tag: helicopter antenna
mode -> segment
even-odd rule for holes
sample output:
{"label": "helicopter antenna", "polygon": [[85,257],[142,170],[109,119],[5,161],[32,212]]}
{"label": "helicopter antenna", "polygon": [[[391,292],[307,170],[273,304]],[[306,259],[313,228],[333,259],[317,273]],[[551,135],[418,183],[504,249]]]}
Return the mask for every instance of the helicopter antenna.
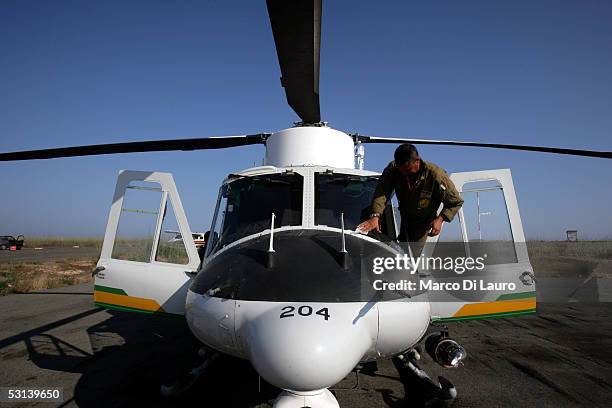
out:
{"label": "helicopter antenna", "polygon": [[275,213],[272,213],[271,218],[270,236],[268,253],[274,253],[275,251],[273,247],[273,239],[274,231]]}
{"label": "helicopter antenna", "polygon": [[346,249],[345,236],[344,217],[344,213],[341,213],[340,222],[341,220],[341,228],[342,232],[341,235],[341,239],[342,247],[340,252],[344,254],[348,253]]}
{"label": "helicopter antenna", "polygon": [[276,217],[274,211],[271,215],[270,237],[269,244],[269,248],[267,252],[267,269],[271,269],[275,267],[275,255],[274,257],[275,251],[273,245],[274,225]]}
{"label": "helicopter antenna", "polygon": [[342,262],[342,266],[345,271],[349,268],[349,255],[347,250],[346,249],[345,231],[344,220],[344,214],[342,211],[340,219],[341,223],[341,242],[342,244],[340,254],[341,252]]}

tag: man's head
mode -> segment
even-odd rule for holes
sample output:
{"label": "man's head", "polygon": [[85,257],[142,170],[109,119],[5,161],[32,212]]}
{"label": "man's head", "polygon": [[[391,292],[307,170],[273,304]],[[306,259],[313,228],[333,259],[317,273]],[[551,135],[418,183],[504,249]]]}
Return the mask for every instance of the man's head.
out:
{"label": "man's head", "polygon": [[398,170],[404,175],[408,175],[415,174],[419,171],[421,162],[418,152],[415,146],[411,144],[402,144],[395,150],[394,157],[395,163]]}

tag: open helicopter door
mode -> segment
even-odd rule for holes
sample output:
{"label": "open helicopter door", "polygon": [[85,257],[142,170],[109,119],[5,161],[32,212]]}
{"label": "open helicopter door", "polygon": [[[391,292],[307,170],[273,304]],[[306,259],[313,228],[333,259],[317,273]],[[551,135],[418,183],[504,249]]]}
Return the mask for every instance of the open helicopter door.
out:
{"label": "open helicopter door", "polygon": [[459,288],[446,286],[443,290],[430,291],[432,321],[447,321],[490,318],[534,313],[536,308],[535,277],[528,256],[525,238],[510,169],[496,170],[455,173],[450,176],[465,201],[455,220],[449,224],[445,223],[442,232],[438,237],[430,238],[423,252],[424,256],[447,261],[449,256],[455,261],[450,270],[443,268],[431,268],[423,273],[435,283],[455,283]]}
{"label": "open helicopter door", "polygon": [[[100,258],[95,273],[94,301],[98,306],[151,313],[162,313],[174,315],[183,315],[187,290],[200,262],[198,254],[172,175],[168,173],[133,171],[121,171],[118,178],[108,221]],[[176,232],[164,237],[164,231],[179,231],[182,239],[176,240]]]}

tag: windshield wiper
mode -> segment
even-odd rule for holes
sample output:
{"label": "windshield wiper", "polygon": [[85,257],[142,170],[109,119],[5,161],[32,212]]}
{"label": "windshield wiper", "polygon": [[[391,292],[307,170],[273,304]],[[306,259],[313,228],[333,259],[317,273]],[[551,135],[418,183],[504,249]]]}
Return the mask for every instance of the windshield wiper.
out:
{"label": "windshield wiper", "polygon": [[369,177],[355,176],[349,176],[347,177],[337,178],[321,181],[321,183],[330,184],[338,184],[359,183],[364,184],[375,179]]}

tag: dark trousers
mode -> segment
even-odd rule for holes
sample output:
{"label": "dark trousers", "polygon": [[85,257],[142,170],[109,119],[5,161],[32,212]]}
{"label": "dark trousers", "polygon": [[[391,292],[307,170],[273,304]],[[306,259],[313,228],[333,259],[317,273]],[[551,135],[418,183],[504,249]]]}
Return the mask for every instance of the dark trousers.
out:
{"label": "dark trousers", "polygon": [[430,225],[424,226],[411,226],[402,219],[399,233],[397,240],[402,244],[409,245],[413,255],[415,257],[420,255],[424,246],[426,240],[428,236],[428,232],[430,228]]}

